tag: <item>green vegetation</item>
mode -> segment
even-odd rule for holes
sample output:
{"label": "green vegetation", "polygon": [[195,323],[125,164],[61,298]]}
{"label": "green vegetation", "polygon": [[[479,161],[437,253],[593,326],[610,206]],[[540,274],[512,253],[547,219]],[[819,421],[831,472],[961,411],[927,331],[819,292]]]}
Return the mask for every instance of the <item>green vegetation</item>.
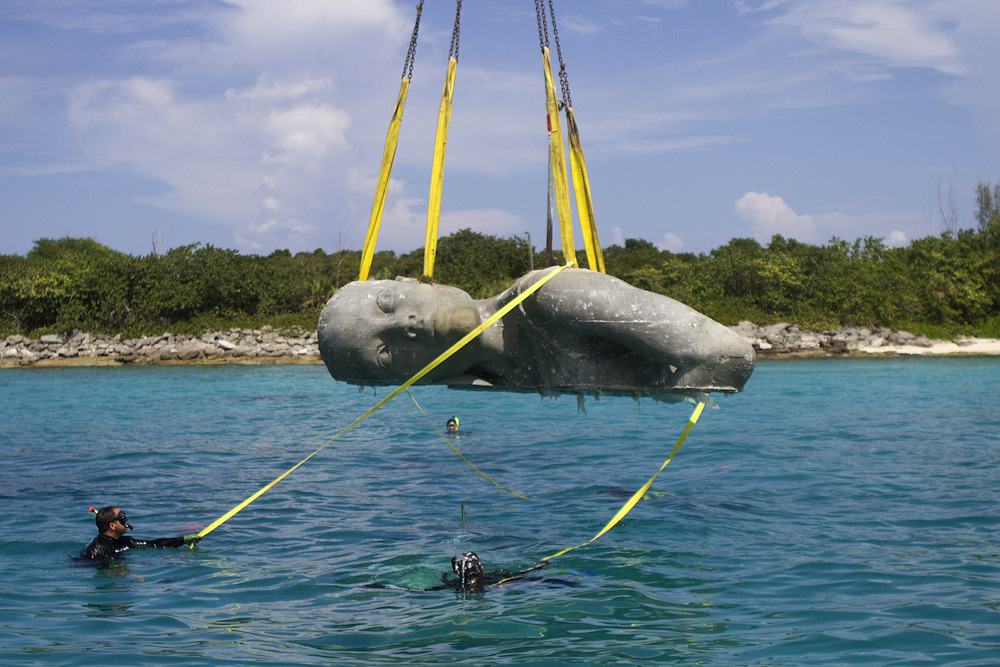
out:
{"label": "green vegetation", "polygon": [[[735,239],[705,255],[661,251],[647,241],[630,239],[604,250],[608,272],[644,289],[671,296],[729,325],[745,318],[762,325],[786,320],[807,328],[823,329],[841,325],[903,328],[937,337],[960,333],[1000,338],[1000,184],[981,183],[977,189],[977,227],[913,241],[906,247],[888,248],[881,239],[871,237],[851,242],[835,238],[820,247],[776,236],[765,246],[751,239]],[[192,245],[139,257],[115,251],[89,238],[39,239],[27,256],[0,255],[0,336],[17,333],[29,336],[77,330],[112,334],[195,333],[239,327],[313,327],[324,303],[336,289],[357,277],[360,251],[292,253],[284,249],[262,257],[209,246]],[[439,240],[435,279],[459,287],[478,298],[496,294],[528,270],[528,248],[523,239],[491,237],[465,229]],[[399,256],[389,250],[375,254],[371,275],[375,278],[421,275],[423,248]],[[543,252],[533,257],[536,268],[545,265]]]}

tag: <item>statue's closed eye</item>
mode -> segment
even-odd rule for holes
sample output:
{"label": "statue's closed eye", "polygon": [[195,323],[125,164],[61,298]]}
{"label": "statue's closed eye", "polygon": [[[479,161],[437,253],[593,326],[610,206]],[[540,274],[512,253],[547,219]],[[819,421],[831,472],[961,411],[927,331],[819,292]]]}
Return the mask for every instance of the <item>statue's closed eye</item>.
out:
{"label": "statue's closed eye", "polygon": [[380,310],[387,314],[389,314],[393,312],[395,308],[394,298],[392,292],[388,290],[383,290],[378,295],[376,299],[377,304]]}

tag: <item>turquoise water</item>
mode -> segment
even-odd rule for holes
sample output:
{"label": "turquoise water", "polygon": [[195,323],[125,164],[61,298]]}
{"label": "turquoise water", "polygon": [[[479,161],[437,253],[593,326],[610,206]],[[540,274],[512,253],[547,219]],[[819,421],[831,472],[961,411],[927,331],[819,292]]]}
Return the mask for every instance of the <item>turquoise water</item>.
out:
{"label": "turquoise water", "polygon": [[481,595],[365,588],[371,581],[408,588],[432,587],[455,553],[475,549],[489,566],[516,569],[592,536],[659,466],[690,413],[690,406],[617,399],[589,400],[583,415],[572,398],[477,394],[422,387],[416,395],[439,428],[452,413],[463,420],[457,447],[488,474],[531,500],[509,497],[464,467],[405,397],[396,400],[213,532],[195,549],[135,551],[111,569],[80,566],[71,559],[95,532],[89,505],[119,504],[128,510],[137,537],[171,536],[203,527],[312,451],[377,400],[372,393],[333,382],[319,365],[6,370],[0,373],[0,490],[7,531],[0,550],[0,663],[23,665],[388,665],[445,663],[463,665],[1000,665],[1000,437],[1000,359],[899,359],[763,361],[742,395],[720,400],[720,410],[707,410],[678,455],[627,519],[597,542],[553,560],[540,579],[510,582]]}

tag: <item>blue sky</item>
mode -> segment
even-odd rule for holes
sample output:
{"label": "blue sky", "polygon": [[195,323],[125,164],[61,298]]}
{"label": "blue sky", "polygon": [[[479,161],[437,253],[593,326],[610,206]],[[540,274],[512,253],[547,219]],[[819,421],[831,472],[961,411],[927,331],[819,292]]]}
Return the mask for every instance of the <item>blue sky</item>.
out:
{"label": "blue sky", "polygon": [[[604,245],[640,237],[673,251],[706,252],[739,236],[767,242],[775,232],[810,243],[875,235],[896,246],[943,230],[942,213],[971,228],[976,182],[1000,180],[1000,39],[1000,5],[990,0],[556,0],[558,28],[593,191],[599,232]],[[416,3],[381,0],[6,0],[0,29],[0,253],[26,253],[38,237],[87,236],[134,255],[200,241],[253,253],[361,247]],[[544,241],[547,143],[538,38],[533,2],[465,0],[462,15],[460,53],[444,179],[441,234],[465,227],[500,236],[530,233],[537,248]],[[454,17],[454,2],[426,0],[414,73],[378,249],[408,251],[422,246],[434,128]]]}

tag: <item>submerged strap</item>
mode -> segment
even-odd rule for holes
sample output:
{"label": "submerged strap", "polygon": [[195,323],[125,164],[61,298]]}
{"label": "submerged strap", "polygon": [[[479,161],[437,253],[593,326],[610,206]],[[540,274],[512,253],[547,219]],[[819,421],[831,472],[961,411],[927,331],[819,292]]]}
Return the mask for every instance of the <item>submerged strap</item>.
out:
{"label": "submerged strap", "polygon": [[611,529],[622,520],[645,494],[658,476],[670,462],[688,435],[702,413],[705,403],[698,401],[686,425],[669,455],[654,475],[637,491],[633,495],[604,527],[591,539],[579,545],[567,548],[548,556],[541,560],[548,561],[572,550],[591,544]]}
{"label": "submerged strap", "polygon": [[416,407],[427,420],[438,435],[459,458],[464,462],[473,470],[489,482],[511,495],[523,500],[527,500],[527,497],[508,489],[500,483],[496,482],[470,462],[436,426],[417,401],[413,394],[407,390],[407,393]]}
{"label": "submerged strap", "polygon": [[197,536],[204,537],[247,506],[318,453],[398,395],[407,389],[463,347],[537,291],[556,275],[568,267],[568,265],[562,265],[551,270],[544,276],[517,296],[427,365],[412,377],[343,429],[328,441],[268,484],[200,531]]}

